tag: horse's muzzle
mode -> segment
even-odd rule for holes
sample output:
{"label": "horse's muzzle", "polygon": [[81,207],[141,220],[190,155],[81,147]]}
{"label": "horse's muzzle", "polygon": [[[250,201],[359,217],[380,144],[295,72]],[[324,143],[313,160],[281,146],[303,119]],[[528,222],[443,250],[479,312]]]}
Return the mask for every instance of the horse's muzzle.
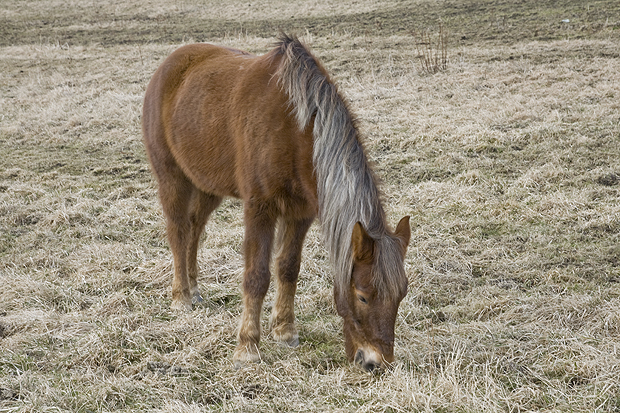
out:
{"label": "horse's muzzle", "polygon": [[369,372],[382,372],[385,368],[382,358],[376,351],[365,349],[358,349],[355,356],[354,361],[355,363],[360,365],[363,369]]}

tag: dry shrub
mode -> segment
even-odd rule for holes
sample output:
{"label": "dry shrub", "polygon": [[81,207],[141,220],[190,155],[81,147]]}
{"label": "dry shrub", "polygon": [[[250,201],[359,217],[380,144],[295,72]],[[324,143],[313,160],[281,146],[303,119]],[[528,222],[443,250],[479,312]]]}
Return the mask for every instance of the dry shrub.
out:
{"label": "dry shrub", "polygon": [[422,72],[429,74],[434,74],[440,71],[445,71],[448,67],[448,35],[443,23],[439,20],[437,31],[432,33],[431,28],[412,33],[416,47],[417,55]]}

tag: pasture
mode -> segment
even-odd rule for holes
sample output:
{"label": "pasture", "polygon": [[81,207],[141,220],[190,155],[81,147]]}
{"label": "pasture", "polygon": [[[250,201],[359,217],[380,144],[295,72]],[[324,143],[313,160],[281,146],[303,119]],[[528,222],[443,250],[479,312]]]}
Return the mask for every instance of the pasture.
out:
{"label": "pasture", "polygon": [[[200,412],[204,411],[397,412],[618,412],[620,405],[620,7],[615,0],[493,2],[410,0],[229,1],[170,1],[4,0],[0,14],[0,412]],[[235,371],[232,360],[241,305],[243,210],[239,200],[226,199],[208,222],[199,254],[199,281],[205,302],[186,315],[171,311],[172,255],[166,241],[164,219],[141,139],[140,118],[146,84],[163,59],[184,43],[209,42],[262,54],[269,51],[280,29],[298,34],[324,63],[357,116],[368,154],[381,181],[389,223],[411,214],[412,236],[405,264],[410,286],[396,319],[395,366],[384,374],[370,374],[346,362],[341,320],[334,309],[330,265],[317,222],[310,229],[304,248],[296,306],[300,346],[290,350],[263,336],[261,362]],[[447,34],[448,64],[446,70],[427,74],[419,59],[421,33],[437,34],[440,21]],[[265,332],[274,294],[271,288],[262,314]]]}

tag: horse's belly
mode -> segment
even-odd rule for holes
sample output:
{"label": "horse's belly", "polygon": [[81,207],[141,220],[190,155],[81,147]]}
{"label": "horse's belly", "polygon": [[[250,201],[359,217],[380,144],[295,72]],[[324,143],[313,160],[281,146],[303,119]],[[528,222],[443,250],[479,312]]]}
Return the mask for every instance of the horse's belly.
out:
{"label": "horse's belly", "polygon": [[233,150],[227,145],[209,145],[206,137],[201,136],[190,140],[182,145],[177,145],[172,151],[178,164],[195,186],[204,192],[220,196],[225,196],[240,197],[240,192],[236,177],[236,161]]}

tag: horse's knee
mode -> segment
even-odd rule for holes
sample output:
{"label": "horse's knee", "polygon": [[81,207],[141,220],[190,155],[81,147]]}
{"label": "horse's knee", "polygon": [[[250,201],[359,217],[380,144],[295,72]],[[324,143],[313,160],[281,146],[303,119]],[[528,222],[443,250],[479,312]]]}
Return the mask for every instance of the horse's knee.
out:
{"label": "horse's knee", "polygon": [[242,285],[244,294],[262,299],[266,294],[268,290],[270,282],[270,275],[269,271],[262,271],[258,272],[252,271],[246,271]]}
{"label": "horse's knee", "polygon": [[291,271],[280,271],[278,274],[278,279],[279,283],[296,284],[298,280],[299,276],[299,270],[295,271],[295,270]]}
{"label": "horse's knee", "polygon": [[295,283],[297,282],[300,269],[301,258],[300,254],[288,254],[279,258],[277,262],[277,267],[278,279],[280,282],[291,283]]}

